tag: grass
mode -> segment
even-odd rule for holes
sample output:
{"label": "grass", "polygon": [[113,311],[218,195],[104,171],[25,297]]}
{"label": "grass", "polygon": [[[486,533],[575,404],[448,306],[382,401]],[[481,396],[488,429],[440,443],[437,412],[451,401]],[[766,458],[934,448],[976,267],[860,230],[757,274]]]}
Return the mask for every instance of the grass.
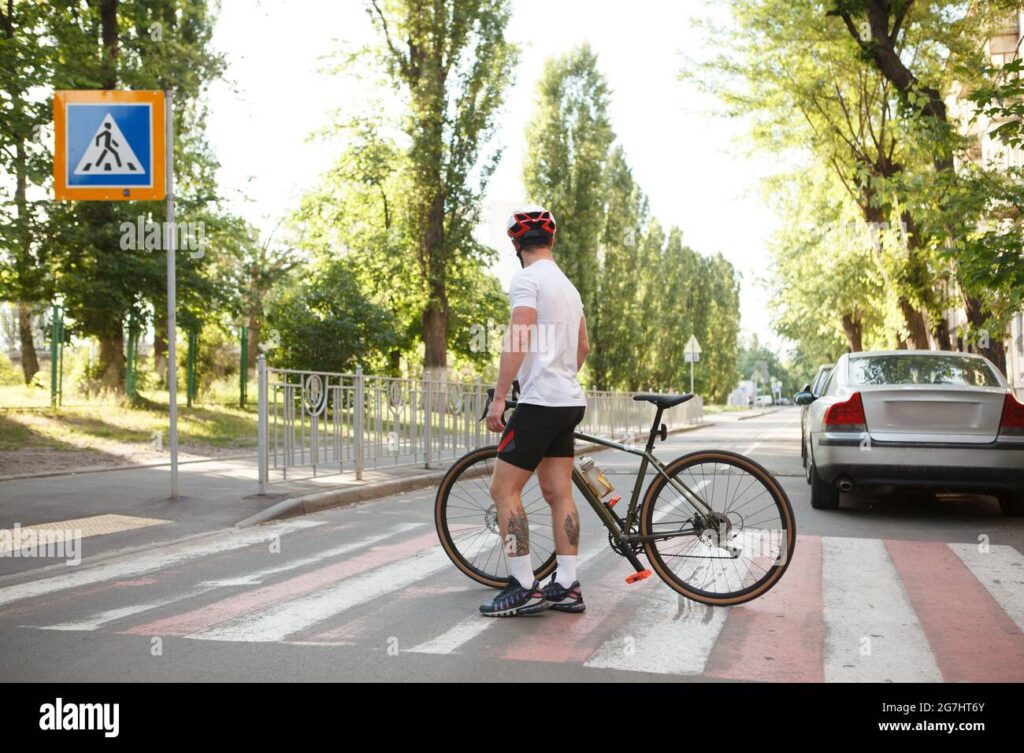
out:
{"label": "grass", "polygon": [[[151,445],[158,434],[162,444],[166,445],[169,421],[166,393],[163,402],[152,402],[151,407],[137,408],[113,401],[97,401],[56,409],[34,409],[16,408],[0,411],[0,451],[35,449],[62,451],[86,449],[107,449],[112,445]],[[180,405],[178,412],[179,444],[195,449],[210,448],[250,448],[256,446],[257,416],[255,405],[244,409],[220,405],[203,405],[190,408]],[[160,395],[147,395],[150,400],[158,400]]]}

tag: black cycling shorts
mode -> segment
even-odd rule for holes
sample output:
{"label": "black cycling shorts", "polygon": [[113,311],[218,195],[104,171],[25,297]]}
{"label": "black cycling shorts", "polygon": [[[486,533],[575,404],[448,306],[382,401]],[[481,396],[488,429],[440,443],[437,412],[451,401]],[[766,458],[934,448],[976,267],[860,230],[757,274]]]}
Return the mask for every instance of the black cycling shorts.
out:
{"label": "black cycling shorts", "polygon": [[514,410],[501,436],[498,447],[498,457],[511,464],[533,472],[544,457],[574,457],[574,430],[584,417],[585,406],[545,406],[520,403]]}

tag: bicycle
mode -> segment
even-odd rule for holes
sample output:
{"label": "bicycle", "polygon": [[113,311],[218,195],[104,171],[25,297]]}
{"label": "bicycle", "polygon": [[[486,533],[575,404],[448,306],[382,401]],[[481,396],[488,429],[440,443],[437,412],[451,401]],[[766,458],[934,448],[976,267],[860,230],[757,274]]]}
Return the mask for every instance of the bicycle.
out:
{"label": "bicycle", "polygon": [[[644,449],[578,431],[573,435],[578,440],[639,456],[641,460],[624,518],[615,511],[621,496],[603,501],[585,479],[576,462],[573,466],[572,482],[608,530],[609,546],[635,568],[625,581],[633,584],[653,574],[639,559],[642,552],[659,577],[675,591],[695,601],[716,606],[740,605],[764,594],[780,580],[793,556],[796,536],[795,520],[790,502],[780,484],[763,466],[740,454],[724,450],[701,450],[680,456],[665,465],[653,453],[655,439],[667,440],[667,427],[660,422],[665,411],[690,400],[694,394],[673,395],[640,392],[632,399],[651,402],[657,409]],[[487,445],[467,453],[454,463],[443,478],[435,499],[435,525],[444,550],[457,567],[476,582],[499,589],[509,582],[495,507],[488,489],[498,445]],[[542,580],[553,573],[556,563],[550,515],[534,474],[520,495],[530,523],[530,550],[536,579]],[[656,473],[640,497],[648,468]],[[692,568],[683,574],[673,569],[670,562],[682,568],[692,561]],[[484,417],[493,399],[494,389],[488,389]],[[518,404],[514,390],[504,415]],[[766,511],[776,514],[772,519],[756,519]],[[742,512],[751,502],[756,504],[752,512]],[[539,522],[530,510],[544,513]]]}

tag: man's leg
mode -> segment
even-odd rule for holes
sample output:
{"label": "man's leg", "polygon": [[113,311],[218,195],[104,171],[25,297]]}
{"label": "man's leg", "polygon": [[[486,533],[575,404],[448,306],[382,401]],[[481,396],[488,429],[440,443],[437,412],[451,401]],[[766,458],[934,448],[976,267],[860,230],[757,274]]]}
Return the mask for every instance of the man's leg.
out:
{"label": "man's leg", "polygon": [[551,508],[556,554],[574,556],[578,554],[579,535],[580,531],[579,517],[573,496],[571,480],[573,457],[545,457],[536,469],[543,496]]}
{"label": "man's leg", "polygon": [[501,538],[509,565],[510,575],[514,576],[523,586],[528,587],[533,583],[533,571],[529,554],[529,529],[527,517],[521,503],[521,492],[533,472],[519,467],[498,458],[495,463],[495,468],[491,483],[490,492],[496,508]]}
{"label": "man's leg", "polygon": [[573,457],[545,457],[537,469],[543,495],[551,507],[557,566],[555,578],[542,590],[550,608],[560,611],[582,612],[585,608],[576,572],[580,527],[579,515],[573,498],[571,477]]}

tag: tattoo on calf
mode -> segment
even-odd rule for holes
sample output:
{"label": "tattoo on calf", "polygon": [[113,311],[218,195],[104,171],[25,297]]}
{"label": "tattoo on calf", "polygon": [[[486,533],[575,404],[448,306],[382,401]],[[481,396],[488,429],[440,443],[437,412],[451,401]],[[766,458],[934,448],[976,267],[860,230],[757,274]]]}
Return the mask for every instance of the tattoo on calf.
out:
{"label": "tattoo on calf", "polygon": [[574,512],[567,515],[564,522],[564,529],[568,538],[569,542],[572,546],[577,546],[579,541],[580,529],[578,514]]}
{"label": "tattoo on calf", "polygon": [[529,554],[529,539],[528,522],[525,512],[513,513],[509,519],[508,528],[508,535],[511,540],[510,545],[507,550],[509,554],[513,554],[513,547],[515,556],[523,556]]}

